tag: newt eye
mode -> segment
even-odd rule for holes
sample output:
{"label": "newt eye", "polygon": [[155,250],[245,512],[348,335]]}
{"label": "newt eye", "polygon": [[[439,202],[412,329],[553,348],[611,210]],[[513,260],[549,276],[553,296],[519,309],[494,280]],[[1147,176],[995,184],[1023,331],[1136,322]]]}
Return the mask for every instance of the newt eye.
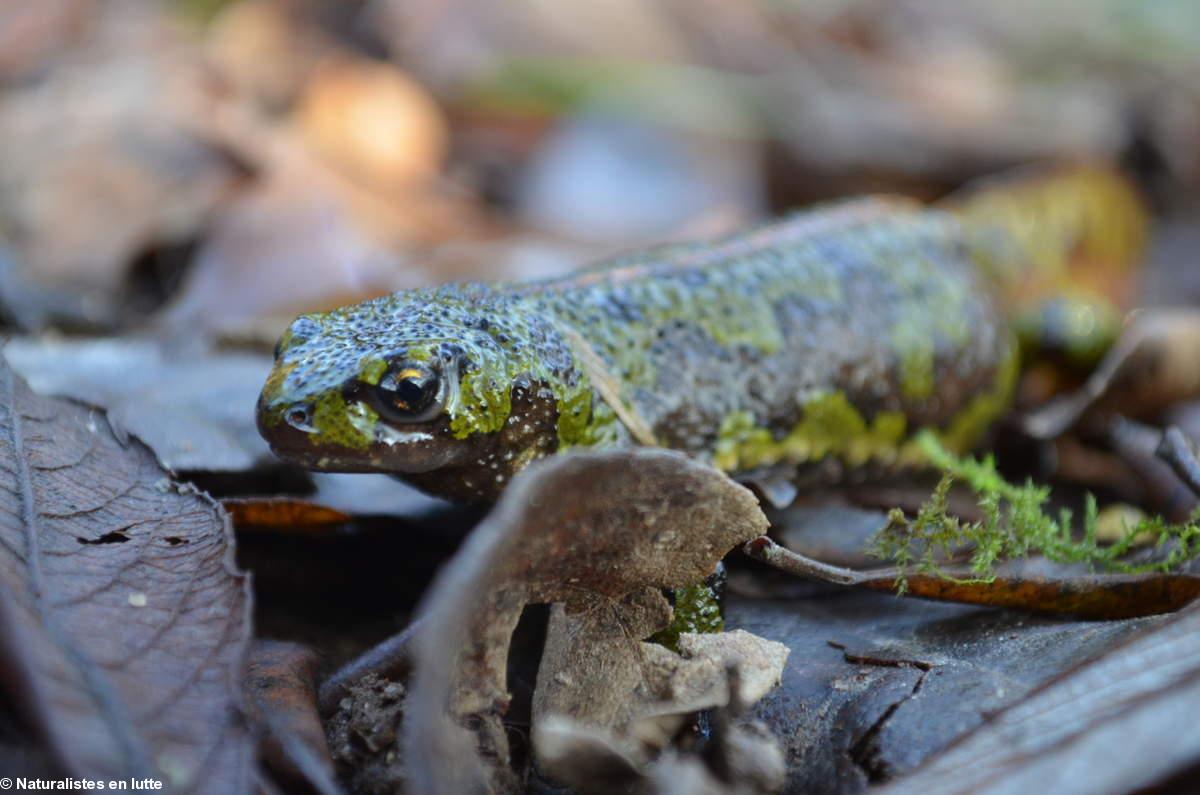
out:
{"label": "newt eye", "polygon": [[441,411],[441,380],[435,371],[425,366],[401,363],[389,369],[377,385],[369,389],[372,404],[383,418],[394,422],[411,423],[427,421],[437,416]]}

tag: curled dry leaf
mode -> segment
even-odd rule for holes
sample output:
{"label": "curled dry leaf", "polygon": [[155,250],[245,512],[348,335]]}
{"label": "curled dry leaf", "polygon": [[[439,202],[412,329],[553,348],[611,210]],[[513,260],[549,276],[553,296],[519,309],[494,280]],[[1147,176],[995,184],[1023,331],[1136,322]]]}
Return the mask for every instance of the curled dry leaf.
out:
{"label": "curled dry leaf", "polygon": [[[682,633],[678,654],[658,644],[636,641],[636,627],[618,624],[620,604],[607,611],[594,607],[591,612],[569,617],[558,605],[551,620],[533,702],[534,747],[539,767],[550,777],[585,793],[624,792],[617,783],[629,781],[632,771],[636,784],[649,792],[652,770],[668,761],[653,758],[669,744],[690,715],[702,710],[732,706],[735,711],[762,698],[778,682],[788,655],[787,647],[740,630],[713,634]],[[765,756],[781,753],[768,733],[744,751],[766,746]],[[749,740],[730,725],[731,739]],[[590,763],[586,771],[579,769],[579,754]],[[777,766],[780,776],[767,775],[768,780],[782,779],[782,758]],[[737,692],[732,692],[730,669],[735,672]],[[656,591],[643,592],[661,599]]]}
{"label": "curled dry leaf", "polygon": [[35,395],[6,365],[0,371],[0,498],[3,507],[0,536],[0,683],[24,720],[68,775],[106,779],[157,777],[179,792],[242,793],[250,790],[255,773],[255,746],[241,713],[241,678],[250,629],[249,584],[232,562],[232,538],[225,515],[211,500],[172,485],[147,449],[136,441],[120,442],[99,411]]}
{"label": "curled dry leaf", "polygon": [[[701,753],[689,753],[672,749],[651,760],[603,730],[586,726],[562,716],[550,715],[538,727],[537,741],[547,772],[579,793],[638,795],[765,795],[780,792],[786,782],[785,760],[778,741],[761,722],[742,720],[743,700],[735,694],[730,703],[711,712],[709,733]],[[739,678],[732,668],[726,678],[729,692],[737,691]]]}
{"label": "curled dry leaf", "polygon": [[511,789],[515,784],[507,767],[507,743],[500,719],[509,701],[504,679],[509,641],[522,609],[527,603],[564,602],[568,610],[613,603],[628,597],[647,601],[646,590],[680,587],[704,580],[731,547],[762,532],[767,524],[752,494],[714,469],[667,450],[636,450],[565,454],[534,464],[514,480],[495,509],[479,526],[429,592],[422,613],[426,626],[417,639],[415,680],[406,723],[406,758],[412,790],[430,793],[469,793]]}
{"label": "curled dry leaf", "polygon": [[[563,715],[589,726],[622,731],[646,710],[647,702],[669,697],[667,693],[642,693],[650,668],[658,666],[652,677],[658,680],[669,679],[669,672],[660,669],[664,662],[643,651],[641,640],[666,627],[671,621],[671,607],[660,591],[650,588],[640,590],[623,599],[589,604],[578,612],[569,612],[560,604],[552,609],[533,699],[533,716],[537,749],[536,728],[540,719],[554,715]],[[671,659],[678,656],[664,649]]]}
{"label": "curled dry leaf", "polygon": [[[550,762],[540,754],[538,724],[553,715],[568,716],[579,724],[611,732],[617,740],[636,746],[661,751],[683,724],[688,714],[729,704],[727,667],[737,667],[743,699],[754,703],[776,684],[788,654],[786,647],[741,631],[711,634],[684,633],[680,637],[678,654],[660,645],[636,640],[660,628],[666,621],[637,623],[638,606],[635,602],[614,604],[609,611],[594,605],[589,612],[570,616],[558,606],[551,618],[534,697],[535,748],[541,762]],[[643,592],[641,602],[661,595],[652,590]],[[569,766],[569,759],[556,761]]]}

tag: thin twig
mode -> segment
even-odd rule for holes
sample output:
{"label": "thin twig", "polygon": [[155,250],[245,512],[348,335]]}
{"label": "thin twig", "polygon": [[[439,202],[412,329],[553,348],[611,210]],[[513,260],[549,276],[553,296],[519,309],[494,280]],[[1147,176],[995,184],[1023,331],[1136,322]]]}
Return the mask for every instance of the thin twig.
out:
{"label": "thin twig", "polygon": [[1200,496],[1200,464],[1196,447],[1186,435],[1176,426],[1169,426],[1164,431],[1156,452],[1157,456],[1167,462],[1178,477],[1196,494]]}

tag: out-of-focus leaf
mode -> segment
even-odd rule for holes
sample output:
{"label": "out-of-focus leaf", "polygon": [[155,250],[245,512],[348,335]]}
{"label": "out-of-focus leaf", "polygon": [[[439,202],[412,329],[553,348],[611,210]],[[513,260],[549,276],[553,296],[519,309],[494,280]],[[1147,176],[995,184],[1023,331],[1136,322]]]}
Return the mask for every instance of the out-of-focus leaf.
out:
{"label": "out-of-focus leaf", "polygon": [[1067,672],[1001,712],[988,717],[982,726],[912,774],[880,790],[881,795],[1018,794],[1033,790],[1094,795],[1140,791],[1200,765],[1200,734],[1194,731],[1194,718],[1200,708],[1200,609],[1190,607],[1165,622],[1149,628],[1093,660]]}
{"label": "out-of-focus leaf", "polygon": [[[1166,153],[1170,173],[1194,181],[1199,175],[1190,145],[1200,120],[1195,108],[1197,15],[1186,0],[1131,11],[1121,3],[1072,0],[1049,9],[1033,0],[1001,5],[982,0],[959,4],[950,12],[938,3],[902,0],[881,6],[869,0],[841,0],[831,3],[707,2],[579,2],[568,26],[533,0],[506,3],[387,0],[372,7],[373,21],[407,66],[445,96],[501,102],[514,111],[563,114],[601,97],[616,111],[683,122],[704,135],[719,129],[720,113],[739,104],[754,107],[780,141],[771,176],[787,203],[843,193],[906,189],[935,193],[968,177],[1020,162],[1088,157],[1113,158],[1128,144],[1140,120],[1151,146]],[[703,96],[709,113],[680,114],[678,96]],[[690,82],[663,78],[686,70],[701,73]],[[1131,114],[1129,96],[1139,96],[1140,104]],[[655,104],[638,101],[647,94],[660,98]],[[1145,90],[1146,80],[1157,86],[1152,97]]]}
{"label": "out-of-focus leaf", "polygon": [[393,516],[416,520],[449,510],[454,510],[446,500],[426,495],[409,485],[383,474],[350,473],[327,473],[315,472],[309,474],[317,491],[311,498],[313,502],[342,513],[360,516]]}
{"label": "out-of-focus leaf", "polygon": [[[43,74],[6,94],[0,106],[0,223],[12,245],[23,282],[78,298],[78,315],[64,319],[75,323],[110,325],[131,320],[120,315],[133,260],[153,247],[175,245],[190,241],[239,179],[239,167],[222,151],[189,131],[212,98],[194,46],[171,24],[159,4],[104,2],[102,12],[92,11],[76,46],[53,62]],[[5,295],[5,301],[22,301],[23,295]]]}
{"label": "out-of-focus leaf", "polygon": [[494,238],[502,229],[475,199],[428,176],[398,185],[383,185],[360,178],[308,144],[298,120],[272,122],[243,107],[231,106],[199,125],[198,134],[232,152],[252,167],[259,179],[239,200],[228,205],[214,224],[212,237],[205,241],[176,301],[159,318],[172,335],[249,332],[261,338],[263,324],[271,337],[298,312],[322,310],[400,289],[464,278],[504,278],[514,275],[502,258],[477,257],[470,259],[437,256],[438,247],[451,241],[458,247]]}
{"label": "out-of-focus leaf", "polygon": [[350,522],[351,516],[311,501],[284,497],[267,497],[263,498],[231,498],[223,500],[222,504],[238,529],[272,530],[290,532],[321,532],[333,526]]}
{"label": "out-of-focus leaf", "polygon": [[787,793],[821,792],[845,795],[905,773],[986,719],[987,715],[1022,698],[1030,690],[1142,628],[1156,626],[1169,619],[1158,617],[1105,622],[1073,621],[953,604],[899,599],[883,594],[843,592],[805,600],[750,600],[732,595],[726,603],[726,624],[787,645],[791,651],[781,684],[752,711],[784,740],[788,762]]}
{"label": "out-of-focus leaf", "polygon": [[[653,449],[565,454],[536,463],[514,479],[497,505],[430,589],[422,612],[425,629],[418,634],[415,681],[406,722],[406,761],[412,789],[433,793],[458,793],[492,785],[502,789],[513,785],[504,730],[499,720],[508,702],[504,673],[508,646],[522,609],[527,603],[562,602],[575,609],[605,609],[604,605],[647,589],[688,586],[704,579],[733,545],[767,526],[752,494],[717,471],[677,453]],[[476,748],[493,761],[486,767]]]}
{"label": "out-of-focus leaf", "polygon": [[69,43],[77,31],[79,23],[93,4],[90,0],[47,0],[37,3],[8,3],[0,11],[0,84],[34,73],[44,62]]}
{"label": "out-of-focus leaf", "polygon": [[373,62],[347,56],[322,62],[311,75],[298,107],[298,123],[304,139],[320,154],[358,180],[393,190],[433,176],[440,171],[447,147],[448,130],[439,108],[425,90],[393,65],[385,62]]}
{"label": "out-of-focus leaf", "polygon": [[176,298],[157,319],[170,335],[187,339],[221,334],[264,339],[269,346],[298,313],[325,310],[403,288],[418,287],[431,281],[429,274],[371,240],[354,221],[349,207],[323,183],[304,179],[303,170],[267,178],[223,207],[201,246]]}
{"label": "out-of-focus leaf", "polygon": [[732,228],[761,213],[762,198],[755,152],[746,142],[726,142],[723,146],[684,139],[648,125],[604,117],[599,113],[564,122],[542,145],[525,172],[520,187],[519,203],[523,218],[534,226],[571,238],[628,245],[634,240],[660,241],[666,237],[677,237],[687,224],[722,216],[723,225]]}
{"label": "out-of-focus leaf", "polygon": [[[1158,512],[1172,522],[1186,522],[1200,504],[1196,495],[1156,453],[1163,434],[1157,429],[1121,418],[1108,428],[1106,440],[1122,462],[1135,477],[1142,487],[1139,504]],[[1061,447],[1070,436],[1057,440],[1056,447]],[[1079,457],[1083,457],[1089,451],[1085,449]]]}
{"label": "out-of-focus leaf", "polygon": [[1052,438],[1064,432],[1091,412],[1116,413],[1136,417],[1152,416],[1175,403],[1200,396],[1200,360],[1194,355],[1200,344],[1200,311],[1192,309],[1148,309],[1135,314],[1116,344],[1081,389],[1050,403],[1027,416],[1022,425],[1036,438]]}
{"label": "out-of-focus leaf", "polygon": [[[698,753],[670,750],[649,761],[637,746],[617,742],[606,732],[562,715],[545,716],[536,727],[535,744],[539,751],[540,767],[556,780],[567,783],[573,791],[598,795],[646,795],[669,792],[675,795],[773,795],[781,791],[786,779],[785,761],[777,739],[760,721],[744,721],[745,709],[762,694],[745,695],[741,677],[742,665],[729,662],[723,687],[728,694],[727,702],[706,714],[709,726]],[[712,649],[733,641],[732,645],[741,646],[750,638],[764,651],[770,644],[747,633],[723,633],[715,635],[690,635],[692,639],[707,641]],[[773,666],[769,687],[777,685],[778,668]],[[685,691],[689,683],[680,682]]]}
{"label": "out-of-focus leaf", "polygon": [[203,43],[206,58],[237,91],[271,110],[286,109],[295,99],[316,62],[332,45],[300,7],[285,0],[241,0],[225,4],[209,27]]}
{"label": "out-of-focus leaf", "polygon": [[0,369],[0,502],[4,507],[0,531],[0,648],[7,696],[68,775],[105,779],[157,777],[179,792],[248,793],[255,775],[254,745],[241,712],[241,680],[250,629],[248,582],[233,566],[231,534],[222,510],[205,497],[174,486],[146,448],[136,441],[119,442],[100,412],[71,403],[38,397],[6,366]]}
{"label": "out-of-focus leaf", "polygon": [[279,776],[305,782],[321,795],[335,795],[341,791],[334,777],[333,766],[323,729],[317,713],[315,675],[318,661],[315,652],[298,644],[275,641],[257,641],[252,648],[245,680],[245,688],[256,721],[266,728],[265,759]]}
{"label": "out-of-focus leaf", "polygon": [[1184,209],[1156,219],[1150,250],[1144,271],[1142,303],[1146,306],[1194,306],[1200,303],[1200,269],[1196,268],[1195,252],[1200,245],[1200,215],[1193,206],[1184,203]]}
{"label": "out-of-focus leaf", "polygon": [[4,352],[14,368],[40,393],[71,397],[104,407],[117,434],[133,433],[153,450],[164,467],[177,471],[243,472],[273,458],[255,428],[254,406],[271,364],[268,356],[245,353],[206,354],[191,347],[184,356],[150,340],[127,338],[98,339],[78,341],[23,338],[10,341]]}

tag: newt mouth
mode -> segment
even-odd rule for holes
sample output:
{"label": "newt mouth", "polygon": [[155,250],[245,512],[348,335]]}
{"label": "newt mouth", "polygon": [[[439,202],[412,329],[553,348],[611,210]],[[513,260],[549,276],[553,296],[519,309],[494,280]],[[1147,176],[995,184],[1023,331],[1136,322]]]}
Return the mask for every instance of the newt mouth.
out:
{"label": "newt mouth", "polygon": [[360,428],[366,442],[362,446],[345,444],[320,433],[311,422],[311,410],[304,404],[268,408],[260,401],[257,419],[258,430],[278,458],[313,470],[337,472],[381,472],[401,474],[415,474],[437,470],[456,463],[463,455],[461,442],[452,438],[448,426],[441,422],[426,423],[423,427],[397,428],[385,422],[379,422],[369,429]]}

